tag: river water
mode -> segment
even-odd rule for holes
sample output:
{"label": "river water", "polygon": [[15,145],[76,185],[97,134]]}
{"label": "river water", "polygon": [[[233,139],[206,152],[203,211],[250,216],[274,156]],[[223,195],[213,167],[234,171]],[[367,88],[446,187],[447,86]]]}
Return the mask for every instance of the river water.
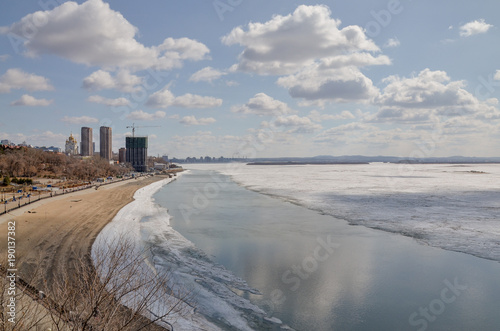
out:
{"label": "river water", "polygon": [[259,291],[260,295],[233,289],[261,308],[270,316],[276,317],[296,330],[498,330],[500,326],[499,302],[500,294],[500,263],[460,253],[429,246],[403,235],[350,225],[345,221],[293,203],[283,197],[271,196],[248,190],[231,181],[229,177],[212,170],[193,170],[164,187],[154,195],[154,202],[169,210],[170,225],[209,257],[213,261],[247,282],[249,286]]}

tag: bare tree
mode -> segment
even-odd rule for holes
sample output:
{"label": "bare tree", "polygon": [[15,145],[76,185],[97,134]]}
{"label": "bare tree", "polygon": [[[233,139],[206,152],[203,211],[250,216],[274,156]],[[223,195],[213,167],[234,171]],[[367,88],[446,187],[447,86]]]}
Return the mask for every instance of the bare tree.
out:
{"label": "bare tree", "polygon": [[0,282],[0,331],[28,330],[37,330],[42,328],[47,329],[52,325],[50,311],[42,304],[38,302],[39,296],[39,292],[21,279],[9,272],[3,267],[7,263],[1,263],[0,270],[1,277]]}
{"label": "bare tree", "polygon": [[0,150],[0,175],[8,174],[12,177],[16,177],[21,176],[30,177],[43,174],[55,177],[59,177],[64,176],[68,179],[76,179],[86,181],[99,177],[117,176],[131,171],[131,168],[123,165],[119,165],[109,164],[108,161],[97,156],[83,159],[78,157],[42,151],[30,148],[25,148],[17,150]]}
{"label": "bare tree", "polygon": [[[193,309],[189,304],[191,293],[188,289],[177,289],[169,279],[170,273],[158,273],[147,264],[147,251],[137,251],[130,241],[120,239],[93,251],[94,266],[87,255],[67,265],[66,271],[48,281],[41,272],[35,272],[24,287],[18,284],[18,293],[15,324],[8,322],[8,309],[5,298],[1,297],[3,303],[0,309],[0,330],[37,330],[42,324],[45,328],[48,324],[54,330],[104,330],[108,331],[127,330],[169,330],[176,319],[183,316]],[[45,293],[37,291],[41,287],[45,288]],[[7,283],[4,287],[1,294],[5,295]],[[33,301],[34,295],[37,301]]]}

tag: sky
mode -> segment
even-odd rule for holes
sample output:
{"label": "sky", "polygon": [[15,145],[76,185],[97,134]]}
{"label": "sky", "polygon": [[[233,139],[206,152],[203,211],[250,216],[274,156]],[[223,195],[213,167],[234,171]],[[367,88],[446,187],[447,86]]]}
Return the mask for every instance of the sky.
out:
{"label": "sky", "polygon": [[0,9],[0,138],[38,146],[63,146],[71,132],[79,143],[81,126],[92,127],[97,147],[99,126],[112,126],[114,152],[125,145],[125,136],[131,135],[131,125],[137,125],[136,135],[149,135],[149,155],[236,157],[306,157],[320,155],[379,155],[407,157],[433,157],[459,155],[485,157],[500,155],[500,3],[496,0],[473,1],[467,0],[363,0],[343,1],[245,0],[123,1],[3,0]]}

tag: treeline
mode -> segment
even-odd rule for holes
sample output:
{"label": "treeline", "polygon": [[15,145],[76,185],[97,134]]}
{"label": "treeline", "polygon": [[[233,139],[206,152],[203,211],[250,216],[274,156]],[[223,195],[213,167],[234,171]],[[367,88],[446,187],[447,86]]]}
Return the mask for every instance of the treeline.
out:
{"label": "treeline", "polygon": [[31,148],[23,148],[18,150],[6,150],[0,151],[0,173],[1,177],[27,177],[25,178],[38,177],[57,178],[66,177],[67,179],[86,180],[91,180],[100,177],[116,176],[126,174],[134,169],[121,165],[112,165],[106,160],[99,157],[94,157],[83,159],[66,155],[43,151]]}

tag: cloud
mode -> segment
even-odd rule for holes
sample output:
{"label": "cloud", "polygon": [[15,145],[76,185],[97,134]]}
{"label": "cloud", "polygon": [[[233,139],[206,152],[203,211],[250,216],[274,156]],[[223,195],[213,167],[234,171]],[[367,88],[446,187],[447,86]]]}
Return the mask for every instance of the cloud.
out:
{"label": "cloud", "polygon": [[264,93],[258,93],[252,98],[244,105],[232,107],[231,111],[235,113],[248,114],[252,114],[264,116],[277,115],[283,115],[293,113],[293,110],[289,108],[287,104],[278,100],[272,98]]}
{"label": "cloud", "polygon": [[211,83],[214,81],[227,74],[227,73],[218,70],[211,67],[206,67],[202,69],[193,74],[189,79],[189,81],[197,82],[204,81]]}
{"label": "cloud", "polygon": [[401,78],[397,76],[390,76],[383,81],[388,84],[373,102],[380,107],[379,112],[370,118],[369,121],[388,122],[397,121],[401,122],[420,121],[429,121],[432,116],[458,116],[469,115],[478,118],[494,118],[500,113],[494,106],[479,100],[473,95],[464,89],[465,81],[452,81],[445,71],[433,71],[426,69],[411,78]]}
{"label": "cloud", "polygon": [[500,70],[497,70],[494,76],[495,81],[496,80],[500,80]]}
{"label": "cloud", "polygon": [[399,42],[398,38],[391,38],[384,44],[384,48],[392,48],[400,46],[400,40]]}
{"label": "cloud", "polygon": [[489,122],[480,121],[480,120],[471,119],[463,116],[459,117],[450,118],[443,122],[441,126],[444,134],[449,135],[464,135],[468,134],[495,133],[498,131],[498,127]]}
{"label": "cloud", "polygon": [[497,98],[490,98],[484,101],[486,102],[486,103],[490,105],[498,105],[500,102]]}
{"label": "cloud", "polygon": [[33,74],[29,74],[21,70],[22,69],[13,68],[7,70],[5,74],[0,77],[0,93],[9,93],[13,89],[24,89],[30,91],[45,91],[54,90],[54,87],[52,86],[47,78]]}
{"label": "cloud", "polygon": [[250,23],[246,30],[242,27],[237,27],[221,40],[227,45],[239,44],[245,48],[239,56],[239,62],[229,69],[266,75],[286,76],[278,79],[278,85],[287,88],[292,97],[322,103],[326,101],[347,102],[368,100],[378,93],[370,80],[359,71],[361,67],[391,64],[391,60],[385,55],[372,55],[380,52],[380,48],[366,36],[363,28],[355,25],[340,27],[342,21],[332,18],[329,8],[323,5],[309,6],[301,5],[292,13],[286,16],[277,15],[266,23]]}
{"label": "cloud", "polygon": [[318,130],[322,128],[322,126],[317,124],[313,123],[310,118],[306,117],[300,117],[296,115],[292,115],[288,116],[279,116],[271,123],[278,127],[292,127],[292,129],[286,132],[290,133],[311,133]]}
{"label": "cloud", "polygon": [[175,107],[190,108],[207,108],[218,107],[222,105],[222,99],[212,97],[195,95],[188,93],[184,95],[176,97],[169,89],[168,85],[162,89],[152,94],[147,100],[146,105],[153,108],[166,108],[171,106]]}
{"label": "cloud", "polygon": [[176,97],[173,105],[178,107],[187,108],[207,108],[218,107],[222,105],[222,99],[211,97],[195,95],[188,93],[181,96]]}
{"label": "cloud", "polygon": [[[66,2],[51,10],[45,11],[40,11],[27,15],[1,33],[11,33],[24,39],[25,55],[30,56],[37,56],[43,54],[53,54],[69,60],[76,63],[107,68],[127,68],[131,70],[139,70],[149,68],[164,70],[181,67],[184,60],[200,60],[206,58],[210,50],[203,44],[187,38],[175,39],[167,37],[161,45],[149,47],[144,46],[135,39],[138,29],[125,19],[120,13],[110,9],[110,5],[100,0],[89,0],[81,4],[70,1]],[[33,29],[33,22],[44,22]]]}
{"label": "cloud", "polygon": [[202,155],[206,155],[219,156],[223,155],[227,157],[228,151],[236,151],[241,143],[243,138],[236,136],[217,136],[213,133],[209,131],[199,131],[192,135],[174,135],[169,140],[162,148],[162,150],[168,150],[169,155],[176,156],[192,157],[195,156],[198,158]]}
{"label": "cloud", "polygon": [[64,141],[68,138],[68,135],[59,134],[51,131],[47,131],[43,132],[36,132],[30,135],[27,135],[23,133],[1,133],[2,139],[7,139],[12,141],[15,143],[20,143],[25,141],[29,144],[37,146],[49,146],[51,145],[56,146],[60,146],[64,145]]}
{"label": "cloud", "polygon": [[4,55],[0,55],[0,62],[3,62],[7,60],[10,56],[6,54]]}
{"label": "cloud", "polygon": [[484,19],[480,19],[478,20],[472,21],[468,23],[467,23],[460,27],[460,36],[463,37],[469,37],[473,35],[485,33],[491,28],[493,27],[493,25],[486,23]]}
{"label": "cloud", "polygon": [[173,94],[169,89],[169,84],[162,89],[152,94],[148,99],[146,103],[147,106],[154,108],[166,108],[173,105],[175,100],[175,96]]}
{"label": "cloud", "polygon": [[356,117],[349,111],[343,111],[339,114],[322,114],[316,110],[314,110],[310,112],[308,116],[312,121],[317,122],[321,122],[327,120],[342,120],[353,119]]}
{"label": "cloud", "polygon": [[378,95],[379,91],[373,84],[371,80],[364,75],[355,67],[349,67],[337,69],[329,69],[319,64],[315,64],[293,75],[279,78],[277,84],[288,89],[290,95],[295,98],[302,98],[309,101],[317,100],[321,106],[327,100],[337,102],[348,102],[367,101]]}
{"label": "cloud", "polygon": [[118,90],[122,92],[133,92],[139,89],[138,85],[142,84],[143,80],[141,77],[136,76],[132,74],[126,70],[121,70],[113,77],[109,72],[102,70],[98,70],[93,73],[87,77],[83,81],[83,87],[88,90],[94,91],[108,89],[114,89]]}
{"label": "cloud", "polygon": [[211,124],[216,122],[216,120],[215,119],[211,117],[207,118],[200,118],[198,119],[194,116],[185,116],[179,121],[181,124],[188,125],[206,125]]}
{"label": "cloud", "polygon": [[[315,142],[345,142],[348,136],[353,135],[359,138],[364,135],[379,131],[379,129],[374,126],[363,123],[353,122],[328,129],[324,131],[317,135],[314,139]],[[364,142],[364,138],[360,140]]]}
{"label": "cloud", "polygon": [[79,125],[95,123],[99,123],[99,120],[96,118],[91,117],[87,116],[75,117],[70,117],[66,116],[60,120],[63,122],[69,124]]}
{"label": "cloud", "polygon": [[151,121],[160,119],[165,117],[166,113],[162,111],[158,111],[154,113],[148,113],[141,110],[137,110],[139,111],[134,111],[127,115],[127,119],[133,120],[146,121]]}
{"label": "cloud", "polygon": [[101,104],[108,106],[113,107],[127,106],[130,105],[130,101],[127,99],[122,97],[114,99],[105,98],[101,96],[98,95],[88,96],[87,101],[89,102]]}
{"label": "cloud", "polygon": [[243,27],[238,27],[222,38],[223,43],[227,45],[239,44],[245,48],[240,55],[236,69],[243,71],[253,72],[261,74],[291,74],[306,65],[310,65],[317,59],[367,51],[376,52],[380,50],[373,41],[367,38],[362,28],[358,26],[349,26],[339,29],[341,21],[330,17],[331,13],[327,6],[321,5],[311,6],[301,5],[293,13],[286,16],[276,15],[270,21],[263,23],[249,23],[246,32]]}
{"label": "cloud", "polygon": [[48,106],[53,103],[53,100],[39,99],[37,99],[32,96],[25,94],[23,95],[22,95],[20,99],[12,102],[10,105],[13,106]]}

